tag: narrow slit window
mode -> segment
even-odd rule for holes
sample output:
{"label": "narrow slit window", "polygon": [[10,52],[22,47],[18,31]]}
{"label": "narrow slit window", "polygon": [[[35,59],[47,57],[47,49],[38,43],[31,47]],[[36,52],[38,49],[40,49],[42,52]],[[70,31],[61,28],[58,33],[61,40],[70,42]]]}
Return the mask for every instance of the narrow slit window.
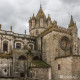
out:
{"label": "narrow slit window", "polygon": [[61,66],[62,65],[58,64],[58,70],[61,70]]}

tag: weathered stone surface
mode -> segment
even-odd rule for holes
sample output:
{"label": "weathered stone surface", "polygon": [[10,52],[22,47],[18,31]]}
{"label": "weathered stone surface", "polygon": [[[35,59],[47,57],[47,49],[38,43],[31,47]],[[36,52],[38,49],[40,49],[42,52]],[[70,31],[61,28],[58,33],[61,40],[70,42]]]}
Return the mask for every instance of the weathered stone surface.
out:
{"label": "weathered stone surface", "polygon": [[40,9],[36,17],[34,14],[30,19],[29,22],[29,29],[30,35],[26,35],[26,30],[24,34],[18,34],[13,32],[11,26],[11,31],[5,31],[1,29],[1,24],[0,27],[0,80],[80,80],[80,40],[78,37],[78,32],[77,28],[76,23],[75,24],[72,15],[71,18],[70,23],[68,27],[68,28],[61,27],[57,25],[57,21],[51,21],[51,19],[49,14],[47,19],[42,9],[42,7],[40,7]]}

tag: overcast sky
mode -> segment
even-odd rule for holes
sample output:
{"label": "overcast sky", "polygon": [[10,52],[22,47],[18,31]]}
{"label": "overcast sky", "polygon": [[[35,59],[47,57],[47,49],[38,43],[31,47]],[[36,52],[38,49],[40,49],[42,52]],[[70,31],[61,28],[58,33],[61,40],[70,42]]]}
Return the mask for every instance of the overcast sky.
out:
{"label": "overcast sky", "polygon": [[[33,14],[34,13],[36,15],[40,7],[40,0],[0,0],[0,24],[2,24],[2,29],[9,30],[10,30],[10,26],[13,26],[13,30],[14,32],[23,34],[25,29],[26,31],[27,29],[27,34],[29,34],[29,25],[28,23],[29,19]],[[70,16],[73,15],[74,21],[76,21],[78,29],[79,29],[79,32],[77,32],[80,33],[80,5],[80,0],[42,0],[41,2],[43,10],[47,17],[48,14],[50,14],[52,21],[55,20],[57,21],[59,26],[66,27],[68,27],[68,25],[70,21]],[[79,38],[80,36],[80,34],[79,34]]]}

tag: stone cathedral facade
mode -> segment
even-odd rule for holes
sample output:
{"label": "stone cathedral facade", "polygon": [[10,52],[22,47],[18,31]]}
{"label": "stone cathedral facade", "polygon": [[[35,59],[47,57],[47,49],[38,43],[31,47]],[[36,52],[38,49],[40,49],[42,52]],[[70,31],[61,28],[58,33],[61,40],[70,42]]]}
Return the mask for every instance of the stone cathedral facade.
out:
{"label": "stone cathedral facade", "polygon": [[[19,80],[22,78],[26,78],[24,79],[27,80],[28,78],[31,80],[36,80],[34,79],[41,80],[80,80],[80,40],[78,37],[78,30],[75,22],[74,21],[72,15],[70,21],[68,28],[65,28],[57,25],[57,21],[51,21],[51,18],[48,14],[48,17],[46,17],[42,9],[42,7],[41,6],[36,16],[33,14],[29,21],[29,29],[30,35],[26,35],[26,30],[24,34],[13,33],[12,28],[11,26],[10,31],[6,31],[1,29],[2,27],[0,24],[0,80],[5,80],[5,78],[20,78]],[[15,80],[17,79],[13,79]]]}

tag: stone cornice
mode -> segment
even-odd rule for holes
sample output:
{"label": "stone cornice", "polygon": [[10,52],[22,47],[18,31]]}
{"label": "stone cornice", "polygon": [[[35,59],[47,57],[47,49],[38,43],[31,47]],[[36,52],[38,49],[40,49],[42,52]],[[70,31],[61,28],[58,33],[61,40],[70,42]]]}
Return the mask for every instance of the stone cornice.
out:
{"label": "stone cornice", "polygon": [[35,41],[35,36],[25,35],[27,34],[21,34],[15,33],[11,31],[0,30],[0,35],[13,36],[11,37],[17,38],[21,38],[30,39],[34,39]]}
{"label": "stone cornice", "polygon": [[36,27],[38,28],[32,28],[30,31],[29,29],[29,33],[31,30],[40,29],[48,29],[44,27]]}
{"label": "stone cornice", "polygon": [[51,26],[43,32],[38,36],[35,38],[42,37],[53,31],[59,32],[63,33],[68,34],[70,35],[70,31],[68,29],[61,27],[56,26],[58,25],[53,25]]}
{"label": "stone cornice", "polygon": [[66,56],[56,57],[55,60],[63,58],[74,57],[80,57],[80,55],[68,55]]}

